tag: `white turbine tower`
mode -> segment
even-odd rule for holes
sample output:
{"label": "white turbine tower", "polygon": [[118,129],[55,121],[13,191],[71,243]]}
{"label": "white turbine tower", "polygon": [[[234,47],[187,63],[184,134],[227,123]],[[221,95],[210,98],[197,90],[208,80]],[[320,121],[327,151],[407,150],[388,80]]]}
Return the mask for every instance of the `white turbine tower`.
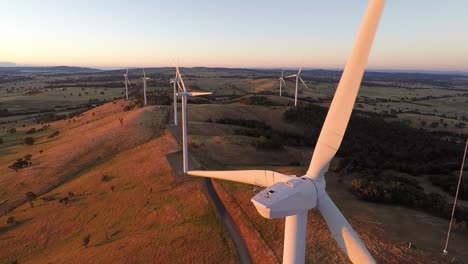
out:
{"label": "white turbine tower", "polygon": [[302,69],[302,67],[301,66],[297,74],[290,75],[285,77],[286,78],[290,78],[295,77],[295,97],[294,106],[297,106],[298,90],[298,85],[299,79],[305,87],[308,88],[304,81],[303,80],[300,76]]}
{"label": "white turbine tower", "polygon": [[176,126],[178,125],[177,108],[177,96],[179,80],[178,78],[177,67],[176,69],[176,73],[175,77],[170,79],[170,83],[173,84],[173,98],[174,116],[174,125]]}
{"label": "white turbine tower", "polygon": [[128,77],[128,67],[125,74],[124,73],[125,88],[126,100],[128,100],[128,82],[129,84]]}
{"label": "white turbine tower", "polygon": [[187,115],[186,111],[187,105],[187,97],[192,97],[208,95],[213,94],[210,92],[201,92],[187,91],[182,76],[179,71],[178,67],[176,67],[176,74],[177,84],[179,88],[179,91],[176,96],[180,96],[182,100],[182,136],[183,142],[182,141],[183,158],[183,173],[188,173],[188,158],[187,135]]}
{"label": "white turbine tower", "polygon": [[279,92],[279,96],[282,96],[282,84],[283,86],[283,83],[286,88],[286,83],[284,79],[284,70],[282,69],[281,77],[279,79],[279,88],[280,88]]}
{"label": "white turbine tower", "polygon": [[267,218],[286,218],[283,257],[283,263],[304,263],[307,225],[307,213],[309,209],[318,208],[327,224],[331,234],[341,248],[353,263],[375,263],[375,261],[359,238],[326,192],[326,184],[324,176],[342,141],[356,98],[378,24],[385,4],[385,0],[370,0],[369,5],[353,48],[349,57],[326,118],[313,154],[309,168],[306,174],[301,177],[286,175],[272,171],[262,170],[214,171],[189,171],[188,175],[221,179],[267,187],[250,199],[260,214]]}
{"label": "white turbine tower", "polygon": [[147,78],[145,72],[144,68],[143,71],[143,75],[144,73],[143,80],[143,85],[144,101],[144,106],[148,105],[147,104],[147,80],[151,79],[149,78]]}

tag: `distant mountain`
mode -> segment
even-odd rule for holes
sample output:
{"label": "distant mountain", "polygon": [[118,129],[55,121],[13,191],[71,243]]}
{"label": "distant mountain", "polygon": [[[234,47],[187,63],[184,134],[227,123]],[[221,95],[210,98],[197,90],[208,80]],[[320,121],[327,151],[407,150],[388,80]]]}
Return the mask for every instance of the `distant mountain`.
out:
{"label": "distant mountain", "polygon": [[52,67],[0,67],[0,73],[36,73],[55,74],[59,74],[68,73],[66,74],[75,73],[90,73],[99,72],[102,70],[97,69],[81,67],[57,66],[54,66]]}
{"label": "distant mountain", "polygon": [[0,62],[0,67],[15,67],[16,65],[16,63],[12,62]]}

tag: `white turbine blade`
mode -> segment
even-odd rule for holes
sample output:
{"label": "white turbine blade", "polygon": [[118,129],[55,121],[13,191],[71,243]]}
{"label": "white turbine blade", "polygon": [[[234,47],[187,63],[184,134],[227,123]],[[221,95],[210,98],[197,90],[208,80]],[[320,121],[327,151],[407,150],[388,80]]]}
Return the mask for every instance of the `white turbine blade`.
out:
{"label": "white turbine blade", "polygon": [[365,246],[354,231],[345,218],[327,194],[326,194],[319,198],[317,206],[326,222],[333,237],[337,242],[340,247],[353,263],[365,264],[368,263],[375,263],[375,261]]}
{"label": "white turbine blade", "polygon": [[179,70],[177,66],[176,70],[177,69],[178,78],[180,83],[181,83],[182,87],[182,91],[185,92],[187,91],[183,80],[182,75],[181,75]]}
{"label": "white turbine blade", "polygon": [[146,76],[144,68],[143,71],[144,77],[146,80]]}
{"label": "white turbine blade", "polygon": [[265,170],[234,170],[232,171],[188,171],[188,175],[202,177],[226,180],[255,185],[263,187],[267,187],[279,182],[286,182],[292,178],[296,177],[282,174],[277,172]]}
{"label": "white turbine blade", "polygon": [[284,69],[282,69],[281,79],[282,77],[283,79],[284,73]]}
{"label": "white turbine blade", "polygon": [[311,178],[323,177],[327,170],[330,162],[335,155],[341,143],[348,124],[360,85],[372,44],[382,12],[385,4],[385,0],[370,0],[369,5],[362,23],[360,31],[358,35],[339,83],[317,142],[307,174]]}
{"label": "white turbine blade", "polygon": [[281,79],[281,80],[283,83],[286,88],[286,83],[284,79]]}
{"label": "white turbine blade", "polygon": [[177,84],[178,88],[178,92],[184,92],[184,90],[180,83],[180,82],[175,83]]}
{"label": "white turbine blade", "polygon": [[301,75],[300,74],[302,70],[302,65],[299,70],[297,75]]}
{"label": "white turbine blade", "polygon": [[300,76],[299,77],[299,78],[303,85],[307,88],[308,88],[308,87]]}
{"label": "white turbine blade", "polygon": [[128,76],[128,67],[126,70],[126,76]]}
{"label": "white turbine blade", "polygon": [[298,76],[296,75],[298,74],[294,74],[292,75],[286,76],[283,78],[290,78]]}
{"label": "white turbine blade", "polygon": [[188,92],[188,95],[191,96],[195,97],[198,96],[202,96],[214,94],[211,92]]}

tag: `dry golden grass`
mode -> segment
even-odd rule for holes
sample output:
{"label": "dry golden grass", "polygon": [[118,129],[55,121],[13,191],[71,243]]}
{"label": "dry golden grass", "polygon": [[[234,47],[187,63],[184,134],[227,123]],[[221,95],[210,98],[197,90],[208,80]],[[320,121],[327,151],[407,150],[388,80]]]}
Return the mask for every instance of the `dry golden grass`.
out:
{"label": "dry golden grass", "polygon": [[[159,110],[149,107],[124,113],[119,110],[122,106],[109,104],[87,113],[75,123],[62,122],[62,132],[59,140],[42,144],[46,152],[34,164],[40,163],[17,173],[16,177],[27,182],[29,188],[46,188],[62,180],[59,169],[73,170],[76,162],[77,173],[62,184],[34,201],[34,207],[24,204],[0,219],[0,263],[9,263],[17,259],[21,263],[235,263],[236,257],[232,246],[213,208],[202,190],[202,185],[199,180],[177,181],[172,177],[172,172],[165,158],[166,154],[178,150],[175,140],[167,134],[157,135],[162,131],[153,128],[160,120]],[[68,206],[56,201],[42,201],[44,196],[60,199],[70,192],[75,194]],[[8,198],[13,199],[25,193],[9,186]],[[7,226],[6,221],[12,215],[18,223]],[[83,237],[91,235],[88,247],[82,245]],[[120,127],[118,118],[124,116],[124,126]],[[98,155],[103,157],[97,162]],[[82,165],[86,170],[79,170]]]}

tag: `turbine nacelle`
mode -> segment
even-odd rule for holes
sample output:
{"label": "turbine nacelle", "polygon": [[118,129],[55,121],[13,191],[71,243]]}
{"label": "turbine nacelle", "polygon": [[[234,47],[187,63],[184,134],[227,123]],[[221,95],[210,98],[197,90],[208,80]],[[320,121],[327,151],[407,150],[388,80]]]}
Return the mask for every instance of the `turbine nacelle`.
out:
{"label": "turbine nacelle", "polygon": [[317,202],[318,192],[311,179],[307,177],[298,178],[292,179],[286,182],[279,182],[261,191],[251,199],[252,202],[258,211],[263,217],[271,219],[277,218],[281,218],[306,212],[307,211],[317,206]]}

